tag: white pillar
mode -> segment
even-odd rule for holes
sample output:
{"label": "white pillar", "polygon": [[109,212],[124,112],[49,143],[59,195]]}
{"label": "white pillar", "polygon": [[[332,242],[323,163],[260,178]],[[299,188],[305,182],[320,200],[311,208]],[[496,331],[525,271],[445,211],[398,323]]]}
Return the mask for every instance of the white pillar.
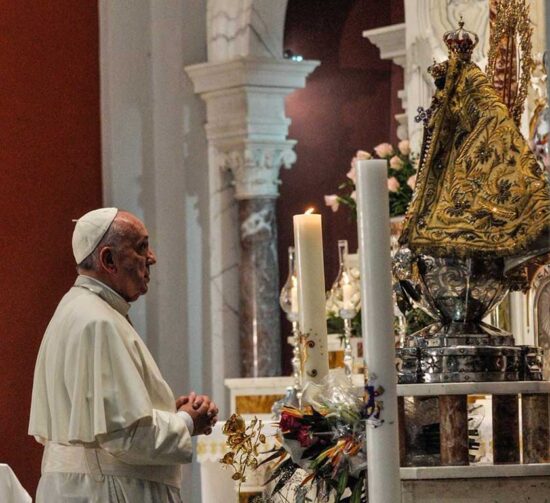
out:
{"label": "white pillar", "polygon": [[534,340],[530,340],[527,323],[526,310],[527,296],[521,292],[510,292],[510,309],[511,331],[514,336],[515,342],[518,345],[527,345],[534,344]]}
{"label": "white pillar", "polygon": [[368,496],[369,503],[401,503],[401,489],[399,465],[399,447],[397,389],[397,380],[395,366],[395,351],[393,331],[393,310],[390,243],[389,199],[387,187],[387,164],[385,160],[374,161],[359,161],[357,170],[359,251],[361,267],[362,321],[363,338],[369,379],[385,389],[379,399],[384,403],[381,415],[383,423],[377,427],[367,426]]}

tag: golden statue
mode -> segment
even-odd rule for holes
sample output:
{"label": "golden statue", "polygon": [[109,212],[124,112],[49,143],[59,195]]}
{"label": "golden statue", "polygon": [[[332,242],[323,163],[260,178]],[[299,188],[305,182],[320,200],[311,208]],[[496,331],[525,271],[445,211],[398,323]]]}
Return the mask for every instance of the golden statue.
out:
{"label": "golden statue", "polygon": [[550,192],[547,178],[499,95],[486,76],[471,60],[471,54],[478,41],[478,36],[465,30],[461,21],[459,29],[445,34],[444,39],[449,51],[449,60],[429,67],[437,88],[430,109],[421,113],[425,128],[415,193],[408,212],[400,242],[415,252],[437,256],[478,257],[500,256],[507,257],[529,254],[533,247],[542,248],[539,242],[550,228]]}

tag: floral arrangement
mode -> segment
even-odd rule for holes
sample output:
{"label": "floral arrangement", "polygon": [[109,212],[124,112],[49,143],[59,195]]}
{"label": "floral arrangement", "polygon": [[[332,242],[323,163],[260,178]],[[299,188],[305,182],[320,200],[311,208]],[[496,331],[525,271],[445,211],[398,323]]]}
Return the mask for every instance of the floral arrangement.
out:
{"label": "floral arrangement", "polygon": [[[304,503],[308,501],[327,501],[334,496],[334,501],[357,503],[366,502],[366,425],[376,427],[383,423],[381,418],[382,402],[378,399],[383,392],[382,388],[371,382],[363,390],[353,387],[343,373],[329,376],[323,385],[310,384],[304,390],[303,401],[308,404],[302,409],[286,406],[282,408],[278,426],[278,446],[266,452],[263,461],[252,461],[234,473],[240,473],[236,480],[243,480],[245,468],[256,469],[263,464],[272,463],[271,475],[266,482],[267,496],[255,501],[267,503],[275,499],[296,503]],[[233,466],[237,454],[233,454],[236,436],[229,436],[227,444],[231,449],[220,462]],[[240,425],[238,430],[243,431],[244,426]],[[313,493],[316,499],[310,499]]]}
{"label": "floral arrangement", "polygon": [[[401,140],[396,149],[389,143],[378,144],[374,149],[375,154],[378,158],[387,160],[388,166],[388,185],[390,204],[390,216],[395,217],[404,215],[411,200],[416,181],[416,156],[412,155],[409,140]],[[325,195],[325,204],[335,212],[339,210],[340,203],[350,208],[354,217],[356,216],[356,193],[355,189],[356,177],[356,161],[373,159],[373,156],[368,152],[359,150],[351,162],[351,168],[346,175],[347,179],[337,188],[341,191],[337,194]]]}

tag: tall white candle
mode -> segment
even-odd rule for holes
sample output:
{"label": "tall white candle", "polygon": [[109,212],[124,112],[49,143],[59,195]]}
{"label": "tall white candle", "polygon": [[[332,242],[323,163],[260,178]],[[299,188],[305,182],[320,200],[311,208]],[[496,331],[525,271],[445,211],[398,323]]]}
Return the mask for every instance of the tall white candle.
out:
{"label": "tall white candle", "polygon": [[358,227],[361,273],[362,326],[364,350],[366,357],[369,379],[376,378],[376,384],[383,387],[384,391],[380,399],[383,403],[381,417],[383,424],[377,428],[367,427],[368,495],[368,502],[373,503],[395,503],[401,501],[401,492],[399,464],[397,393],[397,383],[395,367],[395,352],[393,330],[393,312],[390,243],[389,201],[387,183],[387,160],[362,160],[357,162],[357,191]]}
{"label": "tall white candle", "polygon": [[321,216],[317,214],[294,215],[294,231],[298,284],[299,323],[306,355],[303,365],[304,372],[303,374],[304,384],[308,382],[320,382],[328,373],[328,353],[327,332],[325,310],[325,290]]}

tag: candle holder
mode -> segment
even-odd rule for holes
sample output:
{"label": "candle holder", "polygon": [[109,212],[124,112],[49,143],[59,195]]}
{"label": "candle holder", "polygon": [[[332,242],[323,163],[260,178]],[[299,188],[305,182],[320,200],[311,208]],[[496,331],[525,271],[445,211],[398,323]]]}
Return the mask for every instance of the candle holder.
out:
{"label": "candle holder", "polygon": [[297,290],[297,284],[298,282],[295,267],[295,249],[291,245],[288,249],[288,259],[289,269],[287,279],[281,291],[279,300],[281,308],[292,325],[292,342],[293,352],[292,365],[294,382],[293,387],[294,392],[292,399],[299,403],[301,397],[302,387],[302,361],[300,347],[300,333],[298,320],[299,316]]}
{"label": "candle holder", "polygon": [[344,368],[346,376],[351,380],[353,371],[354,360],[353,356],[351,343],[352,329],[352,319],[356,316],[357,312],[352,309],[347,310],[345,309],[340,309],[340,315],[344,321]]}
{"label": "candle holder", "polygon": [[346,257],[348,254],[348,244],[347,240],[338,240],[339,269],[338,274],[329,292],[329,303],[336,308],[339,315],[344,320],[344,366],[345,372],[350,380],[353,372],[353,358],[351,342],[352,330],[352,320],[357,314],[360,303],[360,290],[359,286],[346,266]]}

